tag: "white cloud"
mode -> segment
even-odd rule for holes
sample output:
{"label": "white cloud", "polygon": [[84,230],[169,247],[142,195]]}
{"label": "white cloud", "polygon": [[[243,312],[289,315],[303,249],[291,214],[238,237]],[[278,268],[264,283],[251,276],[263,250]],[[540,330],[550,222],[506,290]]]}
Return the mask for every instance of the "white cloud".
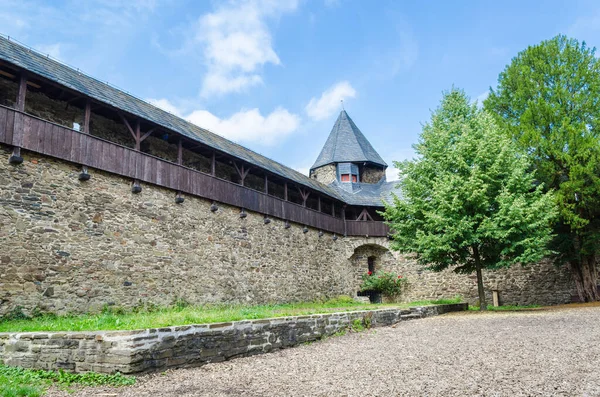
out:
{"label": "white cloud", "polygon": [[309,176],[310,171],[310,167],[306,166],[307,167],[294,167],[295,170],[306,176]]}
{"label": "white cloud", "polygon": [[174,115],[181,117],[181,113],[179,109],[168,100],[166,99],[158,99],[148,98],[150,99],[146,99],[146,101],[153,105]]}
{"label": "white cloud", "polygon": [[147,99],[148,102],[158,107],[197,125],[202,128],[209,130],[226,138],[241,143],[257,143],[264,146],[270,146],[278,143],[297,130],[300,125],[300,117],[281,107],[266,115],[262,115],[259,109],[241,110],[227,118],[221,118],[204,109],[197,109],[186,113],[167,99]]}
{"label": "white cloud", "polygon": [[315,97],[311,98],[305,109],[308,116],[314,120],[322,120],[327,118],[334,114],[340,107],[340,101],[349,98],[354,98],[356,95],[356,91],[348,81],[343,81],[334,85],[325,91],[318,99]]}
{"label": "white cloud", "polygon": [[209,130],[229,139],[239,142],[252,142],[259,143],[266,146],[275,144],[298,129],[300,122],[299,117],[282,108],[278,108],[264,117],[260,112],[258,108],[247,110],[242,110],[225,119],[220,118],[205,110],[197,110],[193,112],[186,117],[187,120],[201,127]]}
{"label": "white cloud", "polygon": [[230,2],[213,12],[203,15],[196,25],[193,37],[187,45],[188,49],[195,50],[199,45],[206,68],[201,93],[204,97],[242,91],[247,88],[262,83],[261,67],[266,64],[280,65],[281,61],[273,48],[271,34],[266,20],[276,18],[297,8],[298,0],[251,0]]}
{"label": "white cloud", "polygon": [[389,166],[386,170],[386,179],[388,182],[395,181],[399,179],[398,174],[398,169],[396,168],[392,165],[393,166]]}

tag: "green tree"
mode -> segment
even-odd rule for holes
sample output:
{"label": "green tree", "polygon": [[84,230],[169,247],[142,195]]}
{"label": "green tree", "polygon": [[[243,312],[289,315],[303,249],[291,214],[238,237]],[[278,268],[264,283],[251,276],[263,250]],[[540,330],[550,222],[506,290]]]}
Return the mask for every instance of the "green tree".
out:
{"label": "green tree", "polygon": [[584,301],[598,301],[596,258],[600,245],[600,85],[600,61],[595,55],[595,49],[561,35],[520,52],[500,75],[497,89],[491,91],[484,108],[493,113],[497,122],[529,157],[536,170],[536,176],[548,190],[555,190],[560,215],[554,229],[555,236],[550,247],[554,251],[557,264],[569,264],[580,298]]}
{"label": "green tree", "polygon": [[394,163],[400,172],[401,197],[395,197],[393,204],[386,206],[384,216],[393,231],[392,249],[416,254],[419,263],[434,271],[453,268],[455,272],[469,274],[476,272],[481,311],[487,308],[481,269],[497,269],[517,263],[526,264],[537,262],[548,253],[546,247],[551,237],[551,223],[556,214],[553,193],[543,193],[541,185],[535,186],[528,159],[520,155],[512,142],[496,125],[491,115],[473,105],[463,91],[454,89],[444,95],[439,108],[433,112],[431,121],[424,126],[419,142],[414,147],[417,154],[417,160]]}

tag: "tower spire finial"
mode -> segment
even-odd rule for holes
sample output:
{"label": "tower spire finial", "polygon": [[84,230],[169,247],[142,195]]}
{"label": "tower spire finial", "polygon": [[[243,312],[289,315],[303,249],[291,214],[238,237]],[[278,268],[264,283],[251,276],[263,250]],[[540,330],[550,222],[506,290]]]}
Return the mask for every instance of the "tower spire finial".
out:
{"label": "tower spire finial", "polygon": [[344,102],[342,98],[340,101],[341,102],[341,106],[343,111],[345,110],[344,107]]}

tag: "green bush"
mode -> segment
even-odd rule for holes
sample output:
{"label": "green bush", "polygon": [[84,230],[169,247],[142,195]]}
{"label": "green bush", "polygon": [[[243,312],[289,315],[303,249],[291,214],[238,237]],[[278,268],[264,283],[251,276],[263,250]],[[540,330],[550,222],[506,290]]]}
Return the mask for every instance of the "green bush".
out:
{"label": "green bush", "polygon": [[374,291],[382,293],[384,295],[394,298],[400,296],[407,282],[407,280],[402,276],[392,272],[379,271],[374,273],[369,272],[363,275],[362,278],[361,291]]}

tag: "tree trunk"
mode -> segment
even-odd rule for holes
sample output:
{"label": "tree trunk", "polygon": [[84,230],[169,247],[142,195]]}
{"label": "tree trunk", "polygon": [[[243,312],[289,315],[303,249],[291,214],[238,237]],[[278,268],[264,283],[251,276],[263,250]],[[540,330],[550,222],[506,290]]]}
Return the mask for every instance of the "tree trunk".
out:
{"label": "tree trunk", "polygon": [[484,311],[487,310],[487,305],[484,288],[483,283],[482,271],[479,252],[478,248],[475,244],[473,247],[473,252],[476,268],[477,279],[478,289],[479,301],[480,311]]}
{"label": "tree trunk", "polygon": [[597,288],[598,277],[595,258],[592,254],[591,256],[582,256],[580,262],[570,263],[571,271],[575,282],[577,293],[582,302],[591,302],[600,300],[600,295]]}

